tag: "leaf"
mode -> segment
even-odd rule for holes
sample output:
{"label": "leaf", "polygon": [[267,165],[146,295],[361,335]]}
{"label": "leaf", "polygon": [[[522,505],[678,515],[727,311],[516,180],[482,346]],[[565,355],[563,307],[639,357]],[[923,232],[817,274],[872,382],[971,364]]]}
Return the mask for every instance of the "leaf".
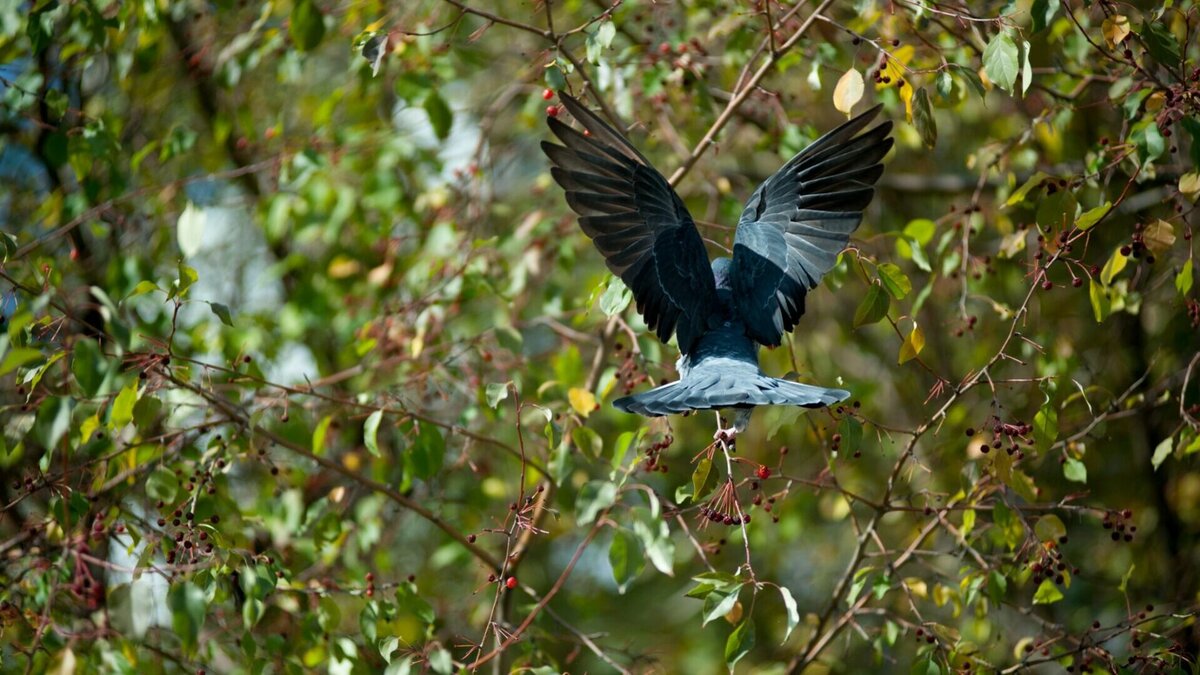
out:
{"label": "leaf", "polygon": [[856,310],[853,323],[854,328],[878,322],[886,316],[889,305],[889,297],[880,283],[872,283],[862,302]]}
{"label": "leaf", "polygon": [[296,47],[301,51],[310,51],[318,46],[324,37],[325,31],[324,15],[315,4],[314,0],[296,0],[289,19],[289,34]]}
{"label": "leaf", "polygon": [[611,19],[601,22],[597,30],[596,37],[597,42],[605,49],[610,47],[616,34],[616,25]]}
{"label": "leaf", "polygon": [[1113,15],[1106,18],[1102,24],[1102,34],[1109,49],[1114,49],[1124,41],[1131,32],[1129,20],[1127,16],[1123,15]]}
{"label": "leaf", "polygon": [[724,654],[727,666],[731,670],[753,647],[755,643],[755,629],[752,619],[748,618],[727,638]]}
{"label": "leaf", "polygon": [[1011,94],[1017,77],[1019,56],[1018,49],[1011,35],[1007,32],[1000,32],[992,38],[986,47],[983,55],[984,69],[989,80],[1002,89]]}
{"label": "leaf", "polygon": [[632,293],[626,286],[620,278],[613,275],[609,281],[604,293],[600,296],[599,303],[601,309],[605,315],[610,317],[625,311],[632,299]]}
{"label": "leaf", "polygon": [[179,482],[173,471],[165,466],[159,466],[148,476],[145,486],[147,495],[152,499],[167,502],[174,502],[179,486]]}
{"label": "leaf", "polygon": [[1051,604],[1063,599],[1063,595],[1052,579],[1044,579],[1034,594],[1033,604]]}
{"label": "leaf", "polygon": [[912,288],[912,282],[897,265],[890,263],[883,263],[878,267],[879,278],[885,288],[891,296],[897,300],[901,300],[911,292]]}
{"label": "leaf", "polygon": [[1039,171],[1036,172],[1028,179],[1015,191],[1009,197],[1005,203],[1006,207],[1014,205],[1023,201],[1030,191],[1041,186],[1046,179],[1051,178],[1049,174]]}
{"label": "leaf", "polygon": [[1030,60],[1030,51],[1031,47],[1029,41],[1023,41],[1021,50],[1022,56],[1022,85],[1021,92],[1023,97],[1032,83],[1033,72]]}
{"label": "leaf", "polygon": [[129,382],[118,394],[113,403],[110,416],[110,429],[119,429],[133,420],[133,409],[138,397],[138,382],[135,378]]}
{"label": "leaf", "polygon": [[1145,227],[1142,233],[1142,242],[1156,255],[1163,255],[1176,241],[1173,225],[1160,219],[1155,222]]}
{"label": "leaf", "polygon": [[382,64],[384,58],[388,52],[389,34],[386,32],[377,32],[368,36],[362,43],[360,49],[361,56],[370,64],[372,77],[377,76]]}
{"label": "leaf", "polygon": [[702,625],[703,626],[716,619],[723,617],[731,611],[737,603],[740,592],[740,584],[728,593],[714,592],[710,594],[705,598],[703,610]]}
{"label": "leaf", "polygon": [[311,450],[314,455],[322,455],[324,451],[328,430],[333,420],[332,416],[328,415],[320,420],[314,429],[311,440]]}
{"label": "leaf", "polygon": [[1111,210],[1113,204],[1107,200],[1105,203],[1081,214],[1075,221],[1075,227],[1082,231],[1089,230]]}
{"label": "leaf", "polygon": [[1193,260],[1189,258],[1184,264],[1175,278],[1175,287],[1181,296],[1187,296],[1193,286]]}
{"label": "leaf", "polygon": [[781,585],[779,589],[787,614],[787,626],[781,644],[786,642],[789,636],[799,623],[800,619],[797,604],[790,590],[786,587]]}
{"label": "leaf", "polygon": [[1099,323],[1109,316],[1111,312],[1111,302],[1104,287],[1093,278],[1089,284],[1089,297],[1093,310],[1095,319]]}
{"label": "leaf", "polygon": [[190,581],[185,581],[172,587],[168,594],[168,605],[172,615],[172,623],[175,634],[183,643],[186,650],[190,652],[195,649],[200,632],[205,620],[207,605],[204,591]]}
{"label": "leaf", "polygon": [[1057,542],[1062,537],[1066,535],[1066,529],[1065,525],[1059,517],[1053,514],[1048,514],[1038,518],[1035,527],[1035,533],[1040,540]]}
{"label": "leaf", "polygon": [[445,453],[445,440],[437,426],[427,423],[420,423],[415,441],[409,451],[405,455],[405,473],[411,472],[418,478],[429,481],[442,467]]}
{"label": "leaf", "polygon": [[1157,22],[1147,20],[1143,25],[1139,34],[1145,42],[1147,49],[1153,58],[1166,66],[1173,67],[1179,64],[1181,58],[1180,47],[1175,37],[1167,27]]}
{"label": "leaf", "polygon": [[399,608],[415,616],[422,622],[426,624],[433,624],[436,619],[436,614],[431,604],[417,593],[415,583],[402,583],[397,587],[395,597]]}
{"label": "leaf", "polygon": [[935,146],[937,138],[937,129],[928,95],[924,88],[917,88],[913,100],[913,108],[912,121],[926,147],[931,148]]}
{"label": "leaf", "polygon": [[568,394],[568,400],[573,410],[582,417],[586,419],[594,410],[597,404],[595,395],[590,391],[583,388],[574,387],[569,389]]}
{"label": "leaf", "polygon": [[609,548],[609,560],[614,579],[617,584],[619,593],[624,594],[630,582],[638,576],[644,568],[645,559],[642,555],[635,537],[623,530],[619,529],[615,532]]}
{"label": "leaf", "polygon": [[500,402],[507,399],[509,394],[509,382],[503,383],[488,383],[485,389],[485,396],[487,403],[491,408],[496,409]]}
{"label": "leaf", "polygon": [[1074,458],[1068,458],[1063,467],[1063,473],[1065,478],[1074,482],[1087,483],[1087,469],[1083,462]]}
{"label": "leaf", "polygon": [[861,423],[856,419],[850,416],[845,416],[839,424],[837,433],[841,434],[840,452],[851,455],[860,449],[863,435],[863,428]]}
{"label": "leaf", "polygon": [[89,396],[95,396],[103,385],[108,368],[108,363],[95,340],[82,338],[75,341],[71,353],[71,368],[72,372],[83,391]]}
{"label": "leaf", "polygon": [[1200,194],[1200,172],[1196,171],[1192,171],[1184,174],[1179,181],[1178,188],[1181,193],[1189,199],[1194,202],[1198,194]]}
{"label": "leaf", "polygon": [[1101,272],[1100,277],[1101,282],[1106,286],[1111,285],[1112,281],[1125,267],[1128,261],[1128,257],[1121,253],[1120,248],[1116,248],[1104,266]]}
{"label": "leaf", "polygon": [[616,501],[617,487],[615,483],[609,481],[593,480],[586,483],[580,490],[576,499],[576,517],[578,525],[587,525],[594,521],[600,512],[613,505]]}
{"label": "leaf", "polygon": [[1032,20],[1032,32],[1037,33],[1047,28],[1060,8],[1060,0],[1034,0],[1030,12]]}
{"label": "leaf", "polygon": [[919,355],[925,344],[925,338],[919,326],[914,323],[913,329],[905,340],[901,347],[899,354],[898,363],[903,364]]}
{"label": "leaf", "polygon": [[839,78],[833,93],[833,103],[836,109],[845,114],[849,115],[854,107],[862,98],[865,90],[863,77],[857,69],[852,67]]}
{"label": "leaf", "polygon": [[1074,193],[1068,190],[1062,189],[1047,196],[1039,202],[1036,214],[1036,221],[1040,228],[1046,231],[1053,231],[1070,229],[1074,223],[1077,207],[1077,203]]}
{"label": "leaf", "polygon": [[449,135],[453,122],[453,113],[445,101],[436,90],[431,90],[424,100],[423,107],[438,139],[445,140]]}
{"label": "leaf", "polygon": [[691,480],[693,489],[692,494],[693,501],[698,500],[704,493],[704,489],[709,477],[711,468],[712,462],[709,458],[705,457],[700,459],[692,475]]}
{"label": "leaf", "polygon": [[184,258],[191,258],[201,249],[207,217],[205,211],[197,207],[193,202],[189,201],[177,221],[176,232],[179,249]]}
{"label": "leaf", "polygon": [[213,302],[209,302],[211,310],[220,320],[224,325],[232,327],[233,324],[229,307],[223,303]]}
{"label": "leaf", "polygon": [[1155,471],[1159,468],[1162,463],[1170,456],[1174,449],[1174,441],[1173,436],[1168,436],[1156,446],[1151,461],[1153,467]]}
{"label": "leaf", "polygon": [[378,445],[377,437],[378,431],[383,415],[383,410],[376,410],[368,416],[364,423],[364,442],[369,452],[376,457],[380,457],[381,455]]}
{"label": "leaf", "polygon": [[1047,404],[1036,413],[1034,420],[1034,433],[1035,447],[1040,454],[1049,450],[1058,436],[1058,421],[1057,412],[1051,405]]}

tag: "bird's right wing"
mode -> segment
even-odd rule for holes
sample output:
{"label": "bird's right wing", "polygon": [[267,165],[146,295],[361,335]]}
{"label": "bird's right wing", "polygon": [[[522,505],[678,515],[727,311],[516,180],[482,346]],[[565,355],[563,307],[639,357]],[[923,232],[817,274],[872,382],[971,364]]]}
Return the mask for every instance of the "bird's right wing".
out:
{"label": "bird's right wing", "polygon": [[689,355],[706,329],[709,315],[717,305],[716,288],[705,245],[687,209],[664,177],[620,134],[573,97],[559,93],[568,111],[587,131],[583,134],[552,116],[547,119],[551,130],[564,146],[542,141],[542,148],[553,163],[552,176],[564,188],[569,205],[579,216],[580,226],[604,256],[609,269],[631,289],[639,312],[664,344],[676,332],[682,353]]}
{"label": "bird's right wing", "polygon": [[876,106],[815,140],[758,187],[747,204],[737,227],[730,273],[734,306],[752,338],[765,346],[777,346],[804,313],[806,295],[834,265],[838,256],[861,221],[862,213],[873,197],[874,185],[884,170],[880,161],[892,146],[890,120],[860,134],[881,108]]}

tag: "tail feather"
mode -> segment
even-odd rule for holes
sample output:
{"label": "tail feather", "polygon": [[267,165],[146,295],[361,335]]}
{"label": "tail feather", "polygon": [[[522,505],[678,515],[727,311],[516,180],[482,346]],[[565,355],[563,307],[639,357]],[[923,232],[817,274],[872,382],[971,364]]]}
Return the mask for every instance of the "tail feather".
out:
{"label": "tail feather", "polygon": [[659,416],[695,410],[710,410],[730,408],[744,408],[767,405],[794,405],[809,408],[825,407],[846,399],[851,395],[847,390],[820,387],[761,375],[753,377],[738,376],[727,377],[714,373],[697,373],[693,371],[690,377],[663,385],[642,393],[617,399],[613,405],[622,411],[649,416]]}

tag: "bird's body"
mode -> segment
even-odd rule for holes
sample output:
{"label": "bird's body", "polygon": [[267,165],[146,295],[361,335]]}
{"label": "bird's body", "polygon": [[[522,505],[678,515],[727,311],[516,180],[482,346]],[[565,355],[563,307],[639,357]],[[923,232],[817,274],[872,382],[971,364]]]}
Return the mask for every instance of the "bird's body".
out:
{"label": "bird's body", "polygon": [[667,182],[623,136],[572,97],[560,95],[567,109],[587,130],[584,134],[551,117],[548,125],[565,146],[543,142],[542,147],[555,165],[551,174],[566,191],[567,201],[580,216],[580,225],[606,259],[609,269],[627,283],[648,325],[664,343],[675,333],[680,347],[679,380],[613,402],[618,409],[651,417],[697,410],[736,409],[734,432],[743,430],[753,407],[763,405],[827,406],[847,398],[850,393],[766,376],[757,364],[759,346],[778,346],[804,312],[806,295],[833,265],[859,223],[882,170],[881,160],[891,146],[889,121],[860,134],[880,108],[872,109],[814,141],[757,188],[746,205],[735,234],[733,257],[709,260],[704,244],[682,201]]}

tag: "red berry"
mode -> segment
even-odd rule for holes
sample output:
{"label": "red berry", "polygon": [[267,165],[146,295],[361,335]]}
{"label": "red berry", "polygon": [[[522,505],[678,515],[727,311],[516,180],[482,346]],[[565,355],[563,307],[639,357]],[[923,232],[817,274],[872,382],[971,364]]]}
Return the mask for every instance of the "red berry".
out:
{"label": "red berry", "polygon": [[757,468],[756,474],[758,478],[764,480],[768,479],[771,475],[771,471],[769,467],[765,466],[761,466]]}
{"label": "red berry", "polygon": [[558,114],[558,106],[548,106],[546,109],[546,114],[551,117],[556,117]]}
{"label": "red berry", "polygon": [[505,581],[505,587],[511,590],[516,588],[518,584],[517,578],[513,577],[508,577]]}
{"label": "red berry", "polygon": [[551,100],[554,96],[554,92],[549,88],[545,88],[542,93],[542,98],[547,101]]}

